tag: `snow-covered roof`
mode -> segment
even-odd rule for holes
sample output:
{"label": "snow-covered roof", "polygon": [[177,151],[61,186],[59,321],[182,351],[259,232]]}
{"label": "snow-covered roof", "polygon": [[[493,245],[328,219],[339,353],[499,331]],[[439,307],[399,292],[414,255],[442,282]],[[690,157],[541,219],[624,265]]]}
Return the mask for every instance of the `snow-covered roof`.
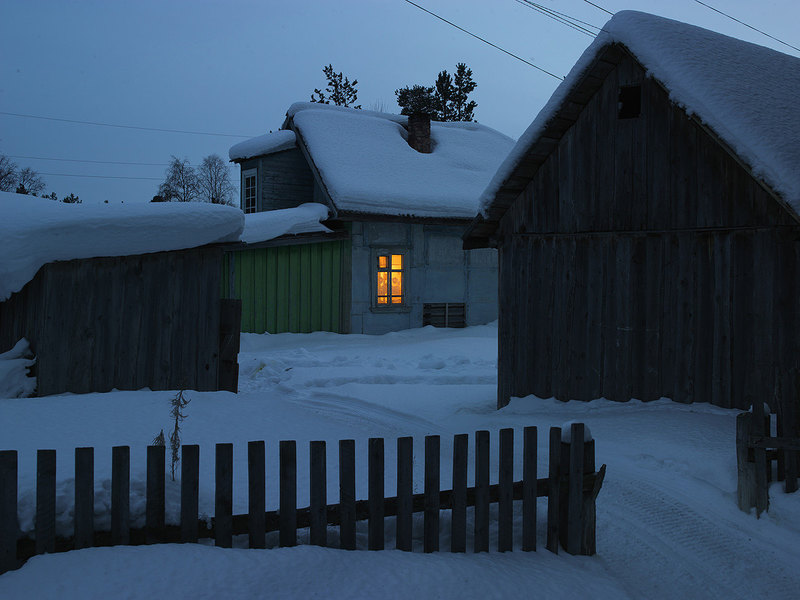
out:
{"label": "snow-covered roof", "polygon": [[0,238],[2,245],[0,256],[0,302],[19,291],[33,278],[40,267],[49,262],[105,256],[122,256],[191,248],[213,243],[238,241],[244,225],[244,216],[239,209],[227,206],[197,203],[94,204],[65,204],[42,198],[0,191]]}
{"label": "snow-covered roof", "polygon": [[320,222],[328,218],[328,209],[325,205],[314,203],[306,203],[294,208],[274,210],[249,214],[245,215],[245,223],[244,230],[241,235],[241,241],[250,244],[271,240],[280,236],[319,232],[328,233],[332,231]]}
{"label": "snow-covered roof", "polygon": [[280,130],[272,132],[246,140],[233,146],[229,150],[229,160],[242,160],[257,156],[270,154],[289,149],[294,148],[296,144],[296,137],[293,131],[289,130]]}
{"label": "snow-covered roof", "polygon": [[[284,126],[298,132],[332,202],[338,211],[403,216],[450,218],[472,218],[478,211],[478,197],[514,143],[513,139],[488,127],[472,122],[431,122],[432,154],[422,154],[413,149],[407,143],[407,116],[314,103],[295,103],[289,108]],[[240,156],[240,146],[261,139],[256,138],[233,147],[230,154]]]}
{"label": "snow-covered roof", "polygon": [[605,47],[616,42],[628,48],[651,75],[664,85],[673,101],[708,126],[748,164],[755,176],[761,178],[796,211],[800,211],[800,59],[773,50],[684,23],[635,11],[621,11],[608,21],[599,35],[584,53],[506,158],[480,197],[480,211],[485,215],[496,194],[543,132],[563,102]]}

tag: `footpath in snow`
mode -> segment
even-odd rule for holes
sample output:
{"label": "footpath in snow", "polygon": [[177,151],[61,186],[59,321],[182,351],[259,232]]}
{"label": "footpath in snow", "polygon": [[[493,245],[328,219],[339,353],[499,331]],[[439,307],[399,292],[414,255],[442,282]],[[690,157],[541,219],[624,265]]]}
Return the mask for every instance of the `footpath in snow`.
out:
{"label": "footpath in snow", "polygon": [[[514,552],[465,555],[346,551],[305,546],[260,551],[185,545],[91,549],[36,557],[19,570],[0,576],[0,598],[150,598],[155,594],[197,598],[247,597],[402,598],[490,598],[533,593],[560,598],[795,598],[800,587],[800,494],[786,495],[777,484],[770,489],[771,509],[760,519],[736,509],[735,412],[703,404],[681,405],[665,400],[649,403],[569,402],[532,398],[514,399],[505,409],[495,410],[496,326],[453,330],[420,329],[378,336],[317,334],[243,335],[239,394],[186,392],[191,399],[182,431],[183,443],[201,445],[200,512],[213,515],[213,443],[234,442],[234,513],[247,512],[246,441],[260,439],[267,441],[268,508],[277,508],[275,488],[269,489],[270,473],[277,473],[278,440],[298,439],[298,499],[307,503],[308,440],[328,440],[328,500],[335,503],[338,486],[336,440],[356,439],[358,496],[366,498],[365,450],[368,437],[386,437],[386,494],[395,490],[394,437],[412,435],[415,439],[415,492],[422,489],[423,437],[434,433],[442,435],[442,457],[450,456],[453,434],[491,430],[493,461],[497,455],[497,432],[503,427],[515,427],[519,470],[523,426],[536,425],[543,431],[572,419],[587,423],[597,443],[597,463],[609,465],[597,510],[597,556],[587,557],[520,552],[517,539]],[[73,448],[95,446],[95,512],[97,528],[109,526],[111,446],[131,445],[131,506],[134,526],[144,524],[144,448],[161,429],[170,430],[169,401],[175,393],[143,391],[0,400],[0,446],[19,450],[20,523],[25,532],[33,529],[36,449],[55,448],[58,452],[58,524],[63,533],[71,531]],[[178,482],[167,482],[168,521],[177,522]],[[540,435],[540,472],[547,470],[546,435]],[[446,510],[441,519],[441,547],[449,546]],[[449,461],[442,459],[442,489],[450,487]],[[386,547],[394,546],[394,522],[386,519]],[[540,505],[540,547],[544,547],[544,503]],[[366,527],[362,523],[358,544],[365,547]],[[497,481],[497,464],[492,465],[492,483]]]}

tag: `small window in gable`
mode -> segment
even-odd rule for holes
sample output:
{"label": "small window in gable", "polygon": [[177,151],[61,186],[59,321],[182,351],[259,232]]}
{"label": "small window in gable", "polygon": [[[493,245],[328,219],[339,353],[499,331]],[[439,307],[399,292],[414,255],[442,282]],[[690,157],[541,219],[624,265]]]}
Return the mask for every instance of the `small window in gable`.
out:
{"label": "small window in gable", "polygon": [[618,118],[623,119],[636,118],[640,116],[641,112],[641,86],[638,85],[634,86],[623,86],[619,88],[618,105]]}
{"label": "small window in gable", "polygon": [[253,213],[257,211],[257,169],[250,169],[242,173],[242,209],[244,213]]}
{"label": "small window in gable", "polygon": [[377,299],[377,306],[382,307],[395,306],[399,306],[403,304],[405,282],[404,281],[404,254],[382,253],[377,255]]}

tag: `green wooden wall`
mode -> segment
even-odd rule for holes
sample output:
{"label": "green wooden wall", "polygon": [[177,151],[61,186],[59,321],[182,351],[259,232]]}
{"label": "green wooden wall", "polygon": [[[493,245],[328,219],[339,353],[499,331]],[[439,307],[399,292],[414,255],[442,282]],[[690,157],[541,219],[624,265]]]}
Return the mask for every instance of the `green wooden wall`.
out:
{"label": "green wooden wall", "polygon": [[[347,290],[342,280],[343,270],[349,257],[349,239],[324,242],[250,249],[228,252],[223,265],[223,296],[242,299],[242,332],[268,333],[327,331],[345,333],[345,294]],[[233,295],[230,294],[230,260],[234,261],[234,276]]]}

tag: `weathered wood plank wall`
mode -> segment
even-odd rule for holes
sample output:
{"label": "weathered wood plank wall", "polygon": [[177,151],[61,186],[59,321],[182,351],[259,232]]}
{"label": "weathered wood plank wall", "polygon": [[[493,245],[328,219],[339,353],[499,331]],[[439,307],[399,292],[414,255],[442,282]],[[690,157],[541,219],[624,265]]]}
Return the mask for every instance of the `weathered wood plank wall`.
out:
{"label": "weathered wood plank wall", "polygon": [[[587,400],[600,397],[618,400],[670,398],[682,402],[707,401],[720,406],[747,408],[753,394],[770,401],[776,374],[796,369],[800,335],[796,290],[800,257],[800,229],[792,216],[706,131],[670,102],[664,90],[626,55],[606,79],[499,224],[500,296],[498,405],[503,406],[512,394]],[[638,118],[617,118],[619,86],[642,85],[642,112]]]}
{"label": "weathered wood plank wall", "polygon": [[218,246],[193,249],[132,256],[95,258],[51,263],[42,267],[32,281],[0,306],[0,352],[7,350],[20,338],[27,337],[36,356],[37,394],[44,395],[65,392],[81,393],[119,389],[179,389],[218,390],[218,369],[220,314],[220,286],[222,251]]}

